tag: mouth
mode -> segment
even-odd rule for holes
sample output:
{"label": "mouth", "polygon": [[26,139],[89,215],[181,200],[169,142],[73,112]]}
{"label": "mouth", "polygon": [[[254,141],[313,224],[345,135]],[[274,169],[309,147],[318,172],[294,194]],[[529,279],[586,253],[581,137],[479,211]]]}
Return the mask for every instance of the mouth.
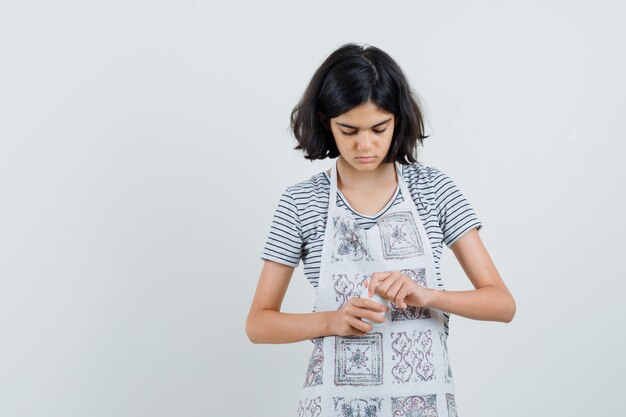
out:
{"label": "mouth", "polygon": [[360,157],[357,157],[356,159],[362,162],[369,162],[374,160],[375,158],[375,156],[364,156]]}

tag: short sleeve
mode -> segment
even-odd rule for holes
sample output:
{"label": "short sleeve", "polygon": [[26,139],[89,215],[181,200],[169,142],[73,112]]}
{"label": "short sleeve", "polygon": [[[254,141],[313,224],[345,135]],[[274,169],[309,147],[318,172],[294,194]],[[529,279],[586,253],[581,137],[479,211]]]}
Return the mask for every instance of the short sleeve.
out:
{"label": "short sleeve", "polygon": [[432,168],[436,207],[438,217],[443,236],[443,240],[448,247],[452,246],[455,242],[467,232],[474,228],[478,230],[482,229],[482,223],[478,218],[473,208],[468,200],[450,177],[436,168]]}
{"label": "short sleeve", "polygon": [[300,219],[297,207],[288,187],[280,197],[273,218],[263,251],[261,259],[273,261],[294,267],[299,265],[301,257],[303,244]]}

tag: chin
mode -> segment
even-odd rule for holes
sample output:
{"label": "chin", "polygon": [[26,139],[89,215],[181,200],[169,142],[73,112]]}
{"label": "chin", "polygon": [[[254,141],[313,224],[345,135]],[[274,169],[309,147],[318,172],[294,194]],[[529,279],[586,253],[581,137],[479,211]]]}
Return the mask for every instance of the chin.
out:
{"label": "chin", "polygon": [[371,171],[375,170],[381,165],[380,161],[377,161],[369,163],[359,163],[358,161],[353,165],[356,170],[361,171]]}

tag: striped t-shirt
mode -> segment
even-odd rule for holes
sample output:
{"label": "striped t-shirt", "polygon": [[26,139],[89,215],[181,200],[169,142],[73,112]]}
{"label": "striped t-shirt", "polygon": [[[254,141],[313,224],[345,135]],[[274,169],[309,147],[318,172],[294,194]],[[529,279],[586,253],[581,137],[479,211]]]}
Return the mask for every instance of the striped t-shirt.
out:
{"label": "striped t-shirt", "polygon": [[[326,222],[330,189],[330,179],[328,173],[323,171],[302,182],[287,187],[280,197],[270,228],[261,258],[281,263],[296,268],[302,259],[305,277],[316,289],[319,281],[321,254]],[[440,289],[445,290],[440,271],[440,261],[444,242],[449,247],[465,233],[473,228],[480,230],[482,225],[468,201],[453,181],[439,169],[418,162],[407,165],[401,165],[402,174],[426,230],[433,252],[437,282]],[[394,196],[385,207],[373,216],[365,216],[353,210],[339,189],[337,195],[337,204],[352,211],[356,220],[364,229],[368,229],[391,207],[404,201],[398,185]],[[447,335],[449,314],[444,312]]]}

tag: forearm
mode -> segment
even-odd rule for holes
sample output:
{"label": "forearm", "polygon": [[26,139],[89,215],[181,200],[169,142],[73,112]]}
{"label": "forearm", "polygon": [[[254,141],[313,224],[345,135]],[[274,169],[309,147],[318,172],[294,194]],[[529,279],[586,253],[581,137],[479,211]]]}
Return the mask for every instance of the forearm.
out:
{"label": "forearm", "polygon": [[273,310],[260,310],[247,326],[247,332],[248,336],[253,343],[275,344],[292,343],[324,336],[330,335],[329,324],[329,315],[333,313],[329,311],[306,313],[286,313]]}
{"label": "forearm", "polygon": [[511,295],[506,290],[491,286],[487,286],[473,290],[463,291],[443,291],[431,289],[431,298],[427,306],[472,319],[490,321],[511,322],[515,313],[515,303]]}

